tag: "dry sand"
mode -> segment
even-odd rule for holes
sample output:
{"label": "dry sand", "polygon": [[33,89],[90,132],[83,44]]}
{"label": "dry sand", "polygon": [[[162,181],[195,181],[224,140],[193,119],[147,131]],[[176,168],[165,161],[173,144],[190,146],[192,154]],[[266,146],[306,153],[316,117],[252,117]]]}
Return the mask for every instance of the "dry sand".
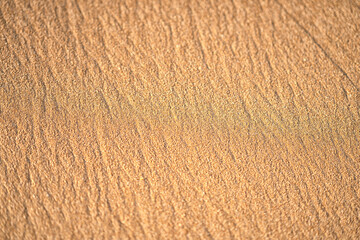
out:
{"label": "dry sand", "polygon": [[1,0],[0,8],[0,239],[187,239],[359,239],[360,232],[360,1],[285,1],[159,1],[74,1],[19,1]]}

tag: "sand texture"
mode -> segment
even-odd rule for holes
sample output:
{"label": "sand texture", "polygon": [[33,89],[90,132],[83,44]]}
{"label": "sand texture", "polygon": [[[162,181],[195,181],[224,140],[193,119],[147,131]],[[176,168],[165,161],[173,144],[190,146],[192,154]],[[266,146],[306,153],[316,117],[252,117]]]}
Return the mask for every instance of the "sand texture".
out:
{"label": "sand texture", "polygon": [[0,239],[360,239],[360,2],[347,0],[249,1],[162,0],[136,1],[104,0],[100,1],[66,0],[52,1],[0,0]]}

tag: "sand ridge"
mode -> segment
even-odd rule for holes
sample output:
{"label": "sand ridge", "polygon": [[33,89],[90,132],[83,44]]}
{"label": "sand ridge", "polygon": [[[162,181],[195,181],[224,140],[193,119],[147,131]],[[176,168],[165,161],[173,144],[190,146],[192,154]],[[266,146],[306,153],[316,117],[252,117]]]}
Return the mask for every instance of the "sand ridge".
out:
{"label": "sand ridge", "polygon": [[360,25],[359,4],[355,1],[112,1],[15,1],[0,2],[0,239],[64,238],[69,239],[107,238],[134,239],[338,239],[356,239],[360,234],[360,160],[360,85]]}

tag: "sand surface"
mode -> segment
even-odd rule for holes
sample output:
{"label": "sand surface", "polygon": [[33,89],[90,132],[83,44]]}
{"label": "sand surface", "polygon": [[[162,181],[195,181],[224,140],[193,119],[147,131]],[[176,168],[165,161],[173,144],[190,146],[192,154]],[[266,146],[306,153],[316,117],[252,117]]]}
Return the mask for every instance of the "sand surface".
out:
{"label": "sand surface", "polygon": [[270,1],[166,1],[81,1],[1,0],[0,5],[0,239],[337,239],[360,239],[360,1],[288,1],[284,0]]}

